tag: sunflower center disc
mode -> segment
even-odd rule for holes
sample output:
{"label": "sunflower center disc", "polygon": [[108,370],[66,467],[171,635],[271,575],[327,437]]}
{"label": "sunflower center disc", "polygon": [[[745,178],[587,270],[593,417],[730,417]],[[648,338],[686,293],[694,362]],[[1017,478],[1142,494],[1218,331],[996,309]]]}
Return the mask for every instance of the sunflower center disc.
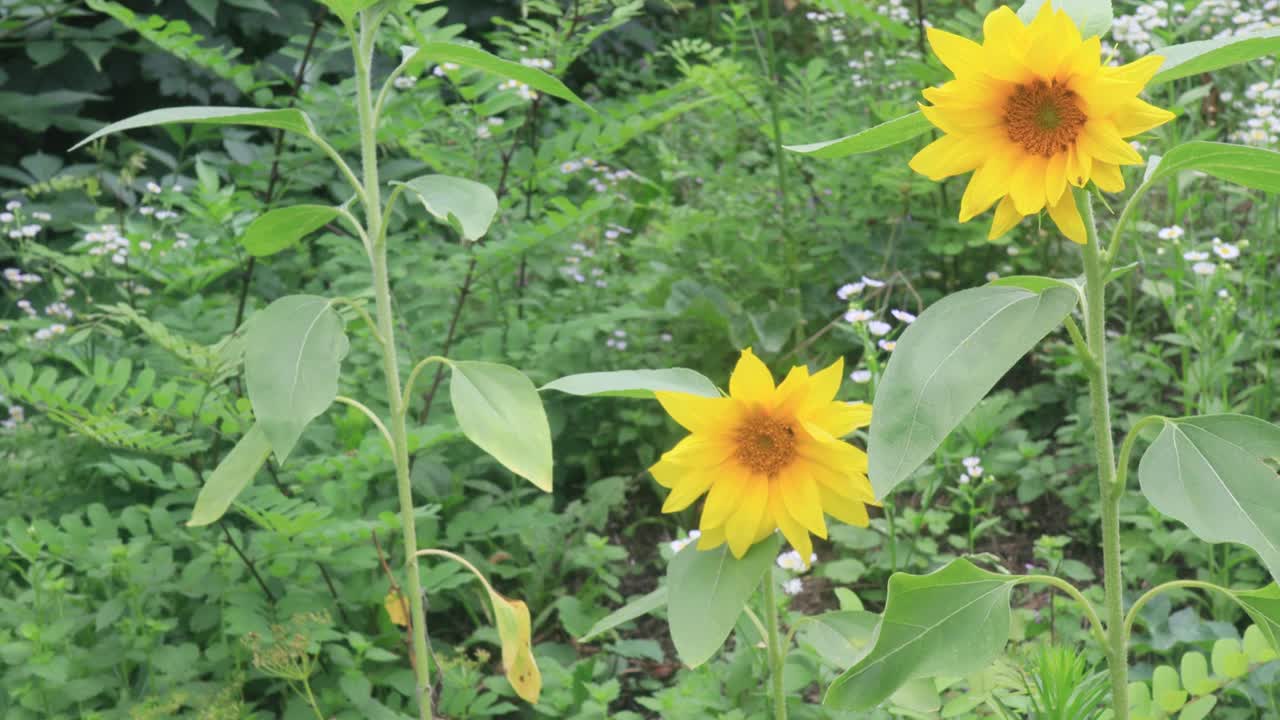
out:
{"label": "sunflower center disc", "polygon": [[1017,87],[1005,103],[1003,120],[1009,139],[1023,147],[1028,153],[1048,157],[1061,152],[1066,152],[1075,141],[1088,119],[1080,107],[1079,97],[1068,87],[1055,79],[1050,83],[1038,80]]}
{"label": "sunflower center disc", "polygon": [[790,425],[775,418],[763,411],[749,417],[739,428],[735,437],[736,445],[735,457],[744,465],[753,471],[771,477],[794,459],[796,439],[794,431]]}

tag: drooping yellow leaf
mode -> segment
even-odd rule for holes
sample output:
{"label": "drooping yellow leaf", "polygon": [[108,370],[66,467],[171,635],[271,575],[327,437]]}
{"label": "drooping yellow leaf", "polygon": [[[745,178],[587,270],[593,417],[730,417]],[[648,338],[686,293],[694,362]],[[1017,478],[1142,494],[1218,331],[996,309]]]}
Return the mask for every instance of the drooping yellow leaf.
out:
{"label": "drooping yellow leaf", "polygon": [[509,599],[491,590],[490,594],[498,631],[502,645],[502,660],[505,674],[518,695],[531,704],[536,704],[540,695],[541,685],[541,676],[531,650],[531,618],[527,606],[523,601]]}
{"label": "drooping yellow leaf", "polygon": [[398,626],[405,627],[409,627],[409,619],[405,609],[406,603],[403,594],[396,590],[391,590],[383,602],[390,620],[394,624]]}

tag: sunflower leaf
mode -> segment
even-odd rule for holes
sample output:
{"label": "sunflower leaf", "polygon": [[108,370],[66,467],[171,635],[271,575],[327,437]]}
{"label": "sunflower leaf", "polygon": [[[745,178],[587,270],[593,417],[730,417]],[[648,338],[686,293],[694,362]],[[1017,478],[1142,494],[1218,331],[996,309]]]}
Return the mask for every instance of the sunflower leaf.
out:
{"label": "sunflower leaf", "polygon": [[878,497],[883,498],[921,465],[998,381],[1026,353],[1060,324],[1078,302],[1078,290],[1049,281],[1031,287],[990,285],[958,292],[927,308],[901,335],[875,397],[869,439],[869,476]]}
{"label": "sunflower leaf", "polygon": [[740,559],[734,557],[727,545],[701,552],[694,542],[687,546],[672,559],[667,572],[667,602],[669,627],[674,645],[681,660],[690,667],[696,667],[706,662],[719,650],[735,625],[749,598],[769,571],[777,554],[780,541],[776,533],[755,545]]}
{"label": "sunflower leaf", "polygon": [[1265,459],[1280,457],[1280,428],[1257,418],[1233,413],[1165,420],[1163,429],[1145,452],[1139,464],[1139,480],[1143,493],[1158,511],[1183,523],[1199,538],[1209,543],[1232,542],[1243,544],[1256,551],[1274,578],[1280,578],[1280,480]]}
{"label": "sunflower leaf", "polygon": [[579,638],[578,642],[586,642],[608,631],[642,616],[651,613],[667,604],[667,590],[665,586],[661,586],[649,593],[633,599],[625,605],[602,619],[590,628],[586,634]]}
{"label": "sunflower leaf", "polygon": [[547,492],[552,491],[552,448],[549,424],[540,398],[531,381],[517,369],[501,364],[471,361],[449,361],[451,371],[450,396],[455,415],[465,435],[475,444],[508,469]]}
{"label": "sunflower leaf", "polygon": [[[1084,37],[1101,36],[1108,32],[1112,27],[1114,20],[1111,0],[1052,0],[1052,7],[1066,12],[1076,24]],[[1025,24],[1030,24],[1045,3],[1051,0],[1027,0],[1018,12],[1019,17]]]}
{"label": "sunflower leaf", "polygon": [[800,145],[785,145],[784,148],[790,151],[824,159],[832,159],[881,150],[901,143],[929,132],[933,127],[921,112],[917,111],[883,123],[863,131],[834,140]]}
{"label": "sunflower leaf", "polygon": [[1010,594],[1020,578],[981,570],[962,557],[930,574],[921,576],[897,573],[890,577],[885,611],[872,636],[870,650],[830,685],[823,704],[842,710],[868,710],[878,706],[913,679],[947,675],[964,675],[982,670],[1002,651],[1010,634]]}
{"label": "sunflower leaf", "polygon": [[1147,85],[1153,86],[1179,79],[1213,71],[1280,52],[1280,28],[1271,28],[1260,32],[1226,38],[1197,41],[1163,47],[1154,52],[1165,59],[1161,68]]}
{"label": "sunflower leaf", "polygon": [[314,129],[310,118],[298,109],[264,109],[244,107],[206,106],[182,106],[148,111],[105,126],[74,145],[69,150],[73,150],[106,135],[132,129],[179,123],[222,125],[248,125],[285,130],[314,138]]}
{"label": "sunflower leaf", "polygon": [[495,194],[488,186],[471,180],[438,174],[419,176],[404,183],[397,182],[392,184],[404,186],[418,196],[424,207],[433,217],[452,226],[465,239],[474,242],[486,234],[498,210],[498,202]]}
{"label": "sunflower leaf", "polygon": [[584,373],[561,377],[543,386],[539,390],[555,390],[569,394],[583,396],[611,396],[645,398],[653,398],[655,391],[681,392],[706,397],[720,397],[720,393],[713,382],[697,372],[684,368],[669,368],[656,370],[647,369]]}

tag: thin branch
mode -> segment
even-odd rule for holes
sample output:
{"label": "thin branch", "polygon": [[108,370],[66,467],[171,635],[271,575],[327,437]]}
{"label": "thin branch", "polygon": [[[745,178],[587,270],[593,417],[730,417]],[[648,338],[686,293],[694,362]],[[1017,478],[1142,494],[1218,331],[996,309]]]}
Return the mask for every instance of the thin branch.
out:
{"label": "thin branch", "polygon": [[224,521],[220,519],[218,522],[219,527],[221,528],[228,543],[240,558],[264,592],[273,606],[277,603],[277,598],[263,579],[252,562],[235,542]]}

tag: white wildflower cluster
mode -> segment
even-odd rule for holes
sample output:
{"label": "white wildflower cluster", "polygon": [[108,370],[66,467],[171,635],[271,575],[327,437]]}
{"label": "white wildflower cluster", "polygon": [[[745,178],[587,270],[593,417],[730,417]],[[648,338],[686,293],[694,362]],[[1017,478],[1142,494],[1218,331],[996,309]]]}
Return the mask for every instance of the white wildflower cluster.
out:
{"label": "white wildflower cluster", "polygon": [[625,330],[619,329],[614,329],[606,342],[607,347],[620,351],[626,350],[627,346],[627,334]]}
{"label": "white wildflower cluster", "polygon": [[33,336],[35,340],[43,342],[49,341],[55,337],[65,334],[67,330],[66,325],[59,323],[55,323],[47,327],[43,328],[36,331]]}
{"label": "white wildflower cluster", "polygon": [[3,277],[7,283],[11,285],[16,291],[22,291],[31,286],[37,285],[44,281],[40,275],[33,273],[26,273],[17,268],[10,267],[3,270]]}
{"label": "white wildflower cluster", "polygon": [[678,553],[691,543],[697,540],[701,534],[699,530],[694,529],[689,531],[687,536],[683,538],[677,538],[676,540],[670,541],[669,546],[673,553]]}
{"label": "white wildflower cluster", "polygon": [[[590,279],[596,288],[607,288],[606,271],[601,265],[608,259],[598,255],[597,249],[580,242],[574,242],[571,247],[573,254],[565,256],[565,265],[561,267],[561,273],[576,283],[583,284]],[[618,238],[624,235],[630,235],[633,231],[629,228],[610,222],[606,227],[602,244],[605,249],[605,256],[611,255],[619,245]]]}
{"label": "white wildflower cluster", "polygon": [[798,595],[803,591],[804,585],[802,579],[798,577],[789,579],[782,584],[783,592],[790,596],[794,596]]}
{"label": "white wildflower cluster", "polygon": [[476,126],[476,136],[480,139],[488,139],[492,137],[493,129],[504,125],[505,121],[502,117],[489,117]]}
{"label": "white wildflower cluster", "polygon": [[[896,342],[885,338],[893,329],[891,324],[875,318],[875,312],[864,308],[853,298],[861,293],[867,288],[883,288],[886,282],[863,275],[859,281],[842,285],[836,292],[837,298],[850,302],[849,308],[843,316],[846,321],[855,325],[865,325],[867,332],[874,337],[880,338],[877,343],[883,351],[892,352],[896,347]],[[909,324],[916,319],[915,315],[901,309],[892,309],[891,313],[895,319],[904,324]],[[870,378],[869,372],[864,380],[854,380],[858,382],[868,382]]]}
{"label": "white wildflower cluster", "polygon": [[24,298],[17,301],[16,305],[23,313],[29,317],[37,317],[37,312],[31,302],[27,299]]}
{"label": "white wildflower cluster", "polygon": [[[43,225],[36,223],[26,223],[21,212],[22,202],[15,200],[6,203],[4,212],[0,212],[0,224],[10,239],[17,240],[35,238],[43,229]],[[53,218],[47,213],[38,211],[31,213],[31,219],[47,222]]]}
{"label": "white wildflower cluster", "polygon": [[87,232],[82,239],[89,245],[88,252],[91,256],[105,256],[110,258],[113,264],[122,265],[126,263],[130,253],[129,240],[121,235],[117,226],[113,225],[102,225],[98,230]]}
{"label": "white wildflower cluster", "polygon": [[615,169],[588,156],[580,159],[567,161],[561,164],[560,169],[562,174],[573,174],[585,169],[589,170],[593,174],[586,180],[595,192],[602,193],[620,182],[636,177],[632,171],[625,169]]}
{"label": "white wildflower cluster", "polygon": [[1157,232],[1157,237],[1162,240],[1177,242],[1185,235],[1185,231],[1178,225],[1160,228]]}
{"label": "white wildflower cluster", "polygon": [[[1138,57],[1170,42],[1167,33],[1188,28],[1196,35],[1195,39],[1223,39],[1255,33],[1280,25],[1280,0],[1202,0],[1198,2],[1175,2],[1171,4],[1168,0],[1151,0],[1137,5],[1131,14],[1117,16],[1111,31],[1112,37],[1117,44],[1128,51],[1124,55]],[[1259,66],[1270,67],[1275,61],[1268,58],[1259,61]]]}
{"label": "white wildflower cluster", "polygon": [[[15,429],[20,424],[25,422],[25,411],[23,407],[18,405],[13,405],[8,408],[8,417],[0,422],[0,428],[11,430]],[[4,400],[2,397],[0,401]]]}
{"label": "white wildflower cluster", "polygon": [[1245,98],[1253,104],[1248,107],[1244,127],[1232,133],[1232,140],[1244,144],[1263,146],[1272,146],[1280,142],[1280,79],[1269,82],[1261,81],[1249,85],[1245,91]]}
{"label": "white wildflower cluster", "polygon": [[524,101],[532,101],[538,97],[538,93],[525,84],[515,80],[511,79],[503,81],[499,86],[499,90],[507,91],[511,90],[515,91]]}
{"label": "white wildflower cluster", "polygon": [[958,480],[959,484],[966,485],[973,479],[980,479],[983,475],[985,471],[981,464],[981,458],[974,456],[968,456],[963,459],[962,463],[965,469]]}
{"label": "white wildflower cluster", "polygon": [[436,66],[432,71],[432,74],[436,77],[440,77],[442,78],[460,69],[458,64],[450,62],[446,62]]}
{"label": "white wildflower cluster", "polygon": [[399,75],[393,82],[393,88],[400,90],[407,90],[415,87],[418,81],[418,77],[407,75]]}
{"label": "white wildflower cluster", "polygon": [[127,295],[138,296],[148,296],[152,294],[151,289],[145,285],[132,279],[127,279],[120,282],[118,286],[121,292]]}
{"label": "white wildflower cluster", "polygon": [[520,63],[525,66],[545,71],[550,71],[553,67],[553,63],[550,59],[540,58],[521,58]]}
{"label": "white wildflower cluster", "polygon": [[905,0],[889,0],[887,2],[880,4],[876,8],[876,13],[882,16],[903,24],[909,24],[913,22],[912,14]]}
{"label": "white wildflower cluster", "polygon": [[1182,256],[1185,261],[1192,263],[1192,272],[1201,276],[1212,276],[1217,272],[1218,266],[1216,262],[1210,262],[1211,257],[1215,256],[1225,262],[1230,262],[1240,257],[1241,253],[1240,245],[1222,241],[1220,237],[1214,237],[1211,242],[1211,251],[1195,250],[1190,250],[1183,252]]}
{"label": "white wildflower cluster", "polygon": [[817,558],[816,552],[811,554],[807,562],[797,551],[793,549],[779,555],[776,560],[778,567],[793,572],[800,573],[805,572],[811,568],[812,564],[816,562]]}
{"label": "white wildflower cluster", "polygon": [[865,384],[871,381],[872,375],[871,371],[866,369],[860,369],[850,372],[850,379],[854,382],[860,384]]}
{"label": "white wildflower cluster", "polygon": [[65,301],[57,301],[48,305],[44,309],[44,315],[51,317],[59,317],[68,320],[74,319],[75,313]]}

